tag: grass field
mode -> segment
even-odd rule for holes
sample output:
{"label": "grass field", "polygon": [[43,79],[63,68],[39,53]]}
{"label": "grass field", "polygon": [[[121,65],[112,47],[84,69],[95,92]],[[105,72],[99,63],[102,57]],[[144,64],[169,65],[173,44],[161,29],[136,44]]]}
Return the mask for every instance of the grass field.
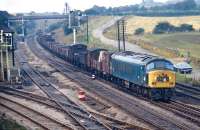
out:
{"label": "grass field", "polygon": [[[161,21],[167,21],[172,24],[176,25],[180,25],[181,24],[186,23],[194,25],[195,29],[199,29],[200,27],[200,16],[170,17],[143,17],[133,16],[129,16],[125,18],[127,22],[127,27],[126,25],[127,31],[127,38],[129,42],[138,44],[139,45],[143,48],[147,49],[159,55],[161,55],[168,58],[172,58],[176,57],[174,50],[176,50],[182,55],[186,55],[189,51],[191,55],[191,56],[195,58],[200,58],[200,33],[198,32],[184,33],[175,33],[169,34],[155,35],[151,33],[150,33],[156,24]],[[104,31],[104,35],[107,37],[111,39],[116,39],[116,26],[113,26]],[[134,29],[140,28],[138,27],[141,27],[145,29],[148,33],[146,33],[142,36],[137,36],[133,35]]]}
{"label": "grass field", "polygon": [[155,26],[156,25],[160,22],[162,22],[167,21],[173,25],[178,26],[181,24],[189,24],[193,25],[193,27],[197,30],[199,30],[200,28],[200,16],[193,16],[177,17],[145,17],[135,16],[131,16],[127,18],[127,33],[129,34],[133,34],[137,28],[144,28],[146,33],[151,33],[153,29]]}
{"label": "grass field", "polygon": [[187,55],[187,52],[190,52],[192,57],[199,57],[200,55],[200,33],[192,32],[194,33],[177,33],[173,34],[155,35],[149,35],[151,34],[144,35],[143,39],[146,41],[147,41],[153,45],[154,46],[161,48],[167,48],[176,49],[182,53],[183,55]]}

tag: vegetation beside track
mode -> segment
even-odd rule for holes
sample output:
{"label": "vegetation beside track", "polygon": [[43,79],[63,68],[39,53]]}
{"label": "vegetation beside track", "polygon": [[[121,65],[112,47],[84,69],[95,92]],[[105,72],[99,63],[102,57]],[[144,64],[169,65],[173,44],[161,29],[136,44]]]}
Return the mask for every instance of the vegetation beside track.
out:
{"label": "vegetation beside track", "polygon": [[14,121],[13,120],[9,120],[4,117],[1,117],[0,120],[0,130],[26,130],[26,128],[20,125]]}
{"label": "vegetation beside track", "polygon": [[182,74],[176,73],[176,81],[180,83],[186,83],[191,84],[195,86],[200,86],[200,81],[192,79],[192,78],[184,74]]}
{"label": "vegetation beside track", "polygon": [[[164,21],[168,21],[169,23],[173,25],[178,26],[185,23],[193,25],[194,29],[198,31],[200,27],[200,16],[196,16],[174,17],[146,17],[130,16],[125,18],[127,22],[127,40],[132,43],[138,44],[138,45],[159,55],[169,58],[182,57],[188,55],[189,51],[192,62],[197,66],[200,66],[200,59],[199,57],[200,53],[199,48],[200,50],[200,33],[198,32],[194,32],[174,33],[158,35],[152,34],[150,33],[152,32],[154,27],[158,24],[158,22]],[[116,28],[115,26],[111,26],[111,27],[104,31],[104,35],[109,38],[112,39],[116,39]],[[146,33],[143,35],[134,35],[135,30],[139,28],[139,27],[144,28],[144,29]]]}
{"label": "vegetation beside track", "polygon": [[137,28],[142,27],[140,28],[144,28],[146,34],[147,33],[152,33],[153,30],[156,25],[161,22],[167,22],[174,26],[180,26],[182,24],[189,24],[194,26],[192,27],[196,30],[199,30],[200,28],[200,16],[190,16],[174,17],[148,17],[134,16],[131,16],[127,17],[127,33],[129,34],[133,34]]}
{"label": "vegetation beside track", "polygon": [[[107,45],[103,44],[100,40],[92,36],[92,31],[98,27],[103,25],[104,24],[108,21],[112,19],[112,16],[89,16],[88,20],[89,20],[88,24],[89,28],[88,27],[89,38],[89,42],[88,46],[90,47],[94,47],[105,48],[110,50],[114,50],[117,49],[112,46]],[[58,41],[62,43],[67,43],[65,44],[73,43],[73,34],[65,35],[64,36],[64,32],[62,28],[58,28],[60,29],[55,30],[55,36],[57,40]],[[86,43],[87,43],[87,23],[86,23],[82,25],[81,26],[79,30],[78,28],[77,35],[77,42]]]}

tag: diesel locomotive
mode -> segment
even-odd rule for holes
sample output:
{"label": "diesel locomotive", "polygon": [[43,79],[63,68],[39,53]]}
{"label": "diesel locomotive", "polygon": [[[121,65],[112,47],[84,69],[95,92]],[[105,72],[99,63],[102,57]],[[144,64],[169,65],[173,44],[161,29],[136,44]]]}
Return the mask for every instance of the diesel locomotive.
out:
{"label": "diesel locomotive", "polygon": [[163,58],[158,58],[160,57],[144,54],[127,51],[123,52],[119,52],[115,53],[111,56],[111,69],[113,77],[120,83],[126,87],[135,90],[137,93],[138,91],[143,95],[145,95],[150,97],[153,99],[159,99],[168,100],[172,97],[175,85],[175,74],[173,65],[170,61]]}
{"label": "diesel locomotive", "polygon": [[122,87],[126,87],[128,89],[144,96],[146,96],[154,100],[163,100],[168,101],[173,95],[173,90],[174,92],[176,78],[173,63],[166,59],[156,56],[145,54],[128,51],[118,52],[111,52],[105,49],[98,48],[88,49],[86,45],[82,44],[71,44],[66,45],[57,43],[50,35],[39,35],[37,38],[38,43],[58,56],[66,61],[83,69],[92,73],[93,75],[101,77],[107,80],[117,84]]}

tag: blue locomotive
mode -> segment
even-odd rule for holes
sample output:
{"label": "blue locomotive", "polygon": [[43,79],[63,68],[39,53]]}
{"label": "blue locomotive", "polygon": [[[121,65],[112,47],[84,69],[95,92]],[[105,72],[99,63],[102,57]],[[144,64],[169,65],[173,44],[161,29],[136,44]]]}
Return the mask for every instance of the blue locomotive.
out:
{"label": "blue locomotive", "polygon": [[153,99],[158,99],[169,100],[172,96],[175,85],[175,74],[173,66],[173,64],[169,61],[165,59],[150,55],[144,54],[127,51],[125,52],[120,52],[114,53],[111,57],[111,63],[110,67],[111,69],[111,73],[114,78],[114,81],[124,86],[142,94],[150,97]]}

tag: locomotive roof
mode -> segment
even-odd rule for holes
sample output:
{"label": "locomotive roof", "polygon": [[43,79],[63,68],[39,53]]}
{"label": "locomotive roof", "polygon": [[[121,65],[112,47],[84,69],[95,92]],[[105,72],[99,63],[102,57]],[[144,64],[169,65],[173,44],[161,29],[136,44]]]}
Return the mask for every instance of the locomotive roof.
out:
{"label": "locomotive roof", "polygon": [[83,45],[81,46],[86,46],[86,45],[81,43],[77,43],[75,44],[69,44],[72,46],[78,46]]}
{"label": "locomotive roof", "polygon": [[58,47],[64,47],[62,48],[66,47],[69,47],[69,45],[61,44],[54,44]]}
{"label": "locomotive roof", "polygon": [[117,52],[112,55],[112,58],[128,62],[132,62],[145,65],[152,61],[157,60],[166,60],[162,58],[160,58],[160,57],[147,54],[133,52],[129,51],[124,51],[126,52]]}
{"label": "locomotive roof", "polygon": [[70,48],[74,50],[80,49],[84,49],[84,50],[88,47],[84,44],[78,43],[80,44],[74,44],[70,45]]}
{"label": "locomotive roof", "polygon": [[91,48],[87,50],[90,52],[103,51],[108,51],[106,49],[98,48]]}

